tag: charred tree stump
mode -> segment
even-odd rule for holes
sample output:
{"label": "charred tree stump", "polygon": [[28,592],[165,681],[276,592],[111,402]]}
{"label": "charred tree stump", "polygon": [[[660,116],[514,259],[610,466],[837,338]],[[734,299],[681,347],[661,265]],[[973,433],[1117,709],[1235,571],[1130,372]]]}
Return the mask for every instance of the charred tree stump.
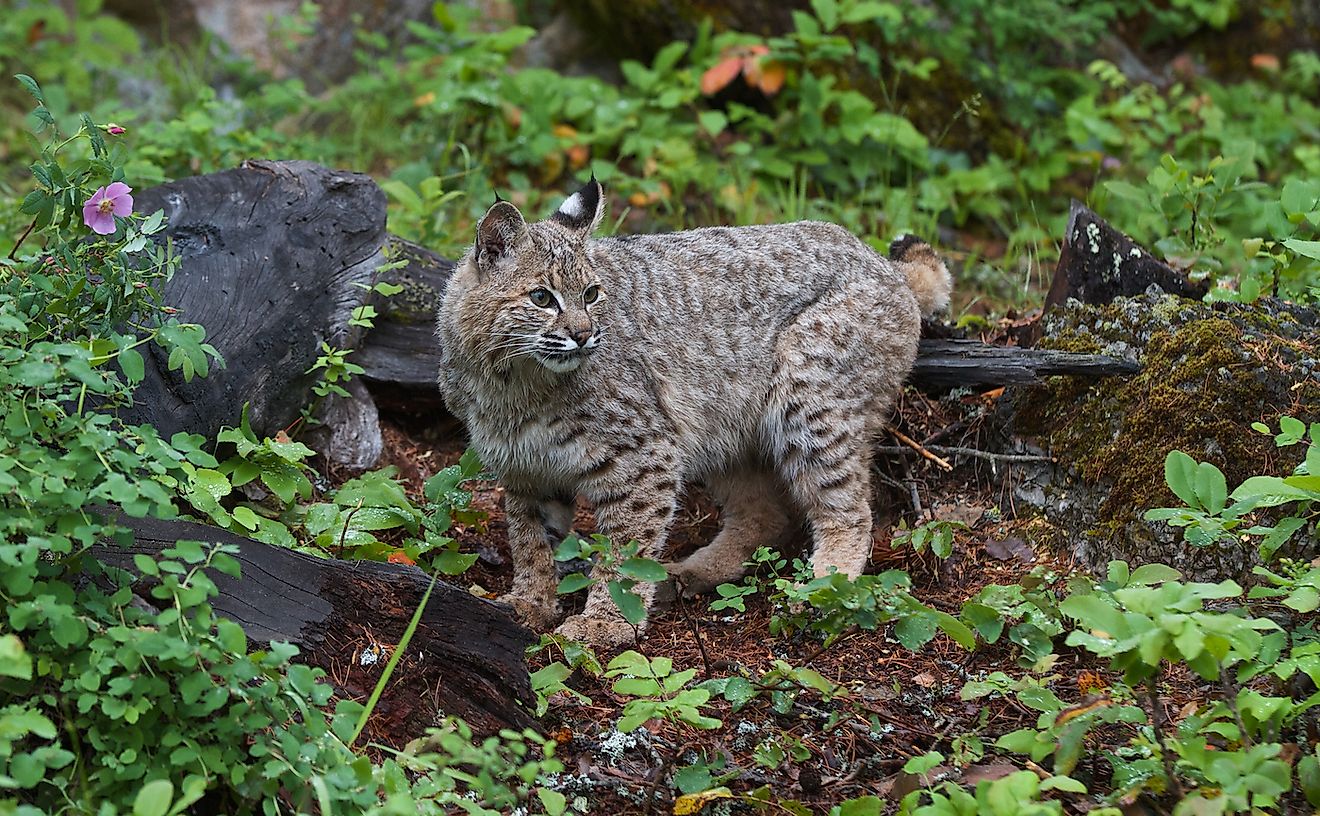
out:
{"label": "charred tree stump", "polygon": [[183,259],[180,271],[162,287],[164,302],[180,310],[180,320],[204,325],[209,341],[224,358],[224,368],[213,367],[209,376],[185,382],[180,372],[169,371],[165,352],[154,346],[147,356],[146,379],[137,390],[134,406],[118,413],[128,423],[152,423],[166,438],[181,430],[212,438],[222,425],[236,423],[246,402],[252,427],[260,435],[271,435],[290,424],[308,402],[315,375],[305,373],[319,356],[321,342],[348,348],[357,341],[348,324],[352,310],[363,303],[370,283],[384,256],[386,199],[369,176],[326,168],[307,161],[253,162],[229,171],[184,179],[141,192],[135,199],[136,210],[147,214],[163,208],[167,219],[165,232]]}
{"label": "charred tree stump", "polygon": [[[217,613],[240,624],[250,639],[261,644],[284,640],[301,647],[300,662],[322,667],[343,694],[365,701],[419,604],[430,580],[416,567],[387,563],[322,559],[247,539],[229,532],[191,522],[144,519],[120,519],[135,535],[131,546],[99,545],[93,549],[97,560],[135,573],[133,554],[156,555],[183,539],[237,545],[242,578],[238,581],[214,569],[208,573],[220,592],[211,604]],[[477,730],[490,734],[501,728],[535,727],[534,721],[524,707],[533,701],[524,651],[536,637],[512,618],[507,607],[476,597],[452,585],[437,581],[415,632],[373,717],[405,733],[420,734],[441,712],[462,717]]]}
{"label": "charred tree stump", "polygon": [[1079,202],[1073,200],[1063,243],[1052,284],[1045,301],[1045,307],[1061,305],[1071,298],[1088,304],[1101,305],[1112,302],[1116,297],[1140,295],[1154,283],[1167,293],[1199,300],[1208,290],[1204,284],[1189,281],[1184,274],[1169,266]]}
{"label": "charred tree stump", "polygon": [[366,378],[375,382],[436,391],[440,355],[434,333],[439,304],[456,264],[419,245],[390,235],[388,252],[392,257],[408,261],[405,266],[383,272],[380,279],[403,287],[403,291],[389,298],[381,298],[374,303],[379,314],[373,327],[355,353],[353,361],[364,368]]}

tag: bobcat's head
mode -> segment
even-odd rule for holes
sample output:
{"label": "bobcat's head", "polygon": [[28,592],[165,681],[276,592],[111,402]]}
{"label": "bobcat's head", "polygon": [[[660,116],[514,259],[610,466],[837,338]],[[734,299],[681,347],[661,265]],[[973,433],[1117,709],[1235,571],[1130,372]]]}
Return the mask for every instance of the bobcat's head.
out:
{"label": "bobcat's head", "polygon": [[466,338],[476,352],[497,371],[529,362],[561,374],[577,369],[601,344],[603,330],[597,319],[607,295],[585,255],[586,243],[604,215],[604,190],[594,177],[580,190],[567,198],[549,220],[528,224],[513,203],[497,201],[478,224],[475,244],[460,270],[465,279],[459,324],[473,335]]}

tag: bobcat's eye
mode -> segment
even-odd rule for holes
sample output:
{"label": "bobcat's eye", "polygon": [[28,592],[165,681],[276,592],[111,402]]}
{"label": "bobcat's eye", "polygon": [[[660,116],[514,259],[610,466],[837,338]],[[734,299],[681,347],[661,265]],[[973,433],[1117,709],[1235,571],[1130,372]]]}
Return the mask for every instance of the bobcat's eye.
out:
{"label": "bobcat's eye", "polygon": [[598,299],[600,292],[600,287],[597,285],[591,285],[584,291],[583,298],[584,304],[588,305],[593,303]]}
{"label": "bobcat's eye", "polygon": [[555,303],[555,299],[551,292],[544,288],[538,288],[530,293],[529,297],[533,304],[540,308],[548,308]]}

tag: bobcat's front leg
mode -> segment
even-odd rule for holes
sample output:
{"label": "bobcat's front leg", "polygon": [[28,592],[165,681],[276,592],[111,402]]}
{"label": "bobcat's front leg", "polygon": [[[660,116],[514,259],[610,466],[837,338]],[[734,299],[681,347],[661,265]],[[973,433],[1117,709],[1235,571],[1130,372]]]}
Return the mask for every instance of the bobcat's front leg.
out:
{"label": "bobcat's front leg", "polygon": [[[601,476],[584,485],[583,495],[594,507],[598,531],[610,538],[616,555],[631,540],[639,541],[637,556],[659,560],[676,510],[680,487],[678,454],[668,445],[654,444],[637,449],[626,461],[615,458]],[[590,591],[584,611],[567,619],[557,630],[560,634],[604,648],[617,648],[633,640],[635,628],[623,618],[608,591],[608,583],[617,576],[598,564],[592,573],[596,580]],[[655,584],[643,582],[633,588],[649,612],[656,593]]]}
{"label": "bobcat's front leg", "polygon": [[555,498],[534,497],[510,491],[506,493],[505,506],[509,543],[513,560],[514,576],[511,592],[499,599],[513,606],[521,621],[534,630],[547,631],[559,620],[556,592],[557,578],[553,557],[554,549],[571,528],[573,511],[571,499],[563,497]]}

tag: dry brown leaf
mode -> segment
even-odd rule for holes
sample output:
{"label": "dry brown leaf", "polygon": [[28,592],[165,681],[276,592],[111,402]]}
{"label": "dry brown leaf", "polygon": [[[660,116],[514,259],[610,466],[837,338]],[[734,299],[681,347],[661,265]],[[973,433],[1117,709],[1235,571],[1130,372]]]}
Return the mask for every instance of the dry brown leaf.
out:
{"label": "dry brown leaf", "polygon": [[1076,683],[1080,693],[1085,696],[1095,693],[1102,693],[1108,689],[1108,685],[1103,676],[1097,672],[1088,670],[1084,670],[1078,673]]}
{"label": "dry brown leaf", "polygon": [[1000,761],[974,765],[966,769],[960,781],[962,785],[974,787],[978,783],[984,781],[995,781],[1018,771],[1019,767],[1012,763]]}
{"label": "dry brown leaf", "polygon": [[1273,73],[1277,73],[1281,68],[1280,59],[1276,55],[1269,53],[1259,53],[1253,55],[1250,60],[1252,67],[1261,70]]}
{"label": "dry brown leaf", "polygon": [[575,169],[580,169],[588,164],[590,157],[590,149],[585,145],[578,144],[568,148],[567,153],[570,165]]}
{"label": "dry brown leaf", "polygon": [[755,64],[758,75],[758,79],[753,83],[750,70],[746,72],[748,81],[768,96],[772,96],[782,89],[786,78],[786,69],[784,65],[775,61],[763,60],[757,60]]}
{"label": "dry brown leaf", "polygon": [[1114,705],[1113,701],[1107,698],[1102,697],[1085,702],[1063,709],[1056,718],[1054,723],[1055,727],[1060,726],[1072,719],[1095,710]]}

